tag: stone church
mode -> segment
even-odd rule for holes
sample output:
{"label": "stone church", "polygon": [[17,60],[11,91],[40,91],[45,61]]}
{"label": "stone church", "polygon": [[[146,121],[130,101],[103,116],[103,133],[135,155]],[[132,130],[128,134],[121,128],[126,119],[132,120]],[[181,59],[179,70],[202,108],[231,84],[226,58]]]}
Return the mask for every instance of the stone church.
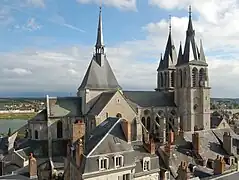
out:
{"label": "stone church", "polygon": [[31,165],[27,163],[29,153],[33,153],[35,164],[33,174],[40,179],[50,179],[53,175],[58,177],[64,173],[64,180],[73,179],[101,180],[108,179],[130,180],[155,179],[172,179],[185,180],[189,173],[191,177],[209,177],[233,170],[239,165],[236,158],[239,151],[239,137],[227,126],[215,129],[211,127],[210,114],[210,90],[208,74],[208,66],[201,41],[197,44],[195,38],[195,32],[193,28],[191,7],[189,11],[189,17],[184,48],[180,42],[178,54],[174,45],[170,23],[168,37],[164,53],[161,57],[157,70],[157,87],[151,91],[126,91],[120,86],[108,61],[103,40],[102,11],[100,9],[95,50],[75,97],[46,97],[46,108],[28,122],[29,131],[24,141],[18,144],[18,150],[14,151],[14,157],[11,161],[15,164],[16,159],[21,159],[20,166],[24,168]]}
{"label": "stone church", "polygon": [[157,86],[155,90],[149,91],[126,91],[120,86],[107,58],[103,38],[102,15],[100,10],[97,33],[97,38],[95,46],[95,51],[87,69],[84,77],[77,91],[77,97],[47,97],[46,103],[47,108],[40,113],[34,118],[29,121],[29,133],[33,142],[47,144],[44,150],[38,149],[42,153],[50,156],[54,156],[55,148],[58,149],[59,144],[65,144],[70,135],[70,125],[77,119],[84,119],[86,126],[86,135],[108,117],[121,117],[130,121],[132,132],[132,141],[142,140],[142,125],[151,134],[163,144],[166,142],[169,132],[172,131],[177,134],[180,130],[185,131],[194,131],[194,129],[203,130],[201,129],[210,130],[210,91],[208,73],[208,65],[204,53],[202,40],[198,46],[195,39],[195,33],[192,22],[191,11],[190,11],[185,43],[184,48],[180,45],[178,54],[174,44],[170,25],[168,37],[164,54],[161,58],[157,71]]}
{"label": "stone church", "polygon": [[131,120],[132,129],[135,129],[131,136],[135,140],[141,140],[141,123],[151,132],[154,132],[160,141],[164,142],[170,130],[177,132],[181,129],[184,131],[194,131],[195,128],[199,130],[206,129],[210,129],[210,89],[208,79],[208,65],[204,53],[202,42],[198,46],[195,39],[195,32],[193,28],[192,20],[190,11],[188,26],[186,33],[186,38],[184,48],[180,45],[178,54],[175,48],[170,27],[168,38],[164,54],[157,69],[157,88],[153,91],[124,91],[119,84],[112,70],[108,61],[103,40],[102,21],[101,13],[100,12],[97,34],[97,38],[95,48],[95,52],[81,84],[77,94],[82,100],[82,113],[86,116],[87,129],[91,130],[108,117],[122,117]]}
{"label": "stone church", "polygon": [[131,141],[142,141],[144,133],[153,135],[156,140],[161,144],[165,144],[168,140],[171,131],[177,136],[180,131],[206,130],[210,129],[210,91],[208,75],[208,65],[204,53],[202,40],[198,46],[195,39],[195,33],[192,22],[191,11],[190,11],[185,43],[184,48],[180,45],[178,54],[173,42],[171,27],[170,28],[164,54],[161,58],[158,68],[154,67],[157,72],[157,87],[151,91],[126,91],[120,86],[107,58],[103,38],[102,12],[100,10],[98,22],[97,35],[94,54],[89,64],[82,81],[78,89],[76,97],[46,97],[46,108],[35,117],[28,122],[29,138],[31,151],[36,157],[49,158],[53,167],[55,157],[65,157],[66,151],[67,142],[71,139],[72,131],[72,124],[78,120],[84,120],[86,127],[86,132],[85,136],[90,137],[89,133],[93,130],[106,119],[110,117],[116,117],[126,119],[130,122],[131,128]]}

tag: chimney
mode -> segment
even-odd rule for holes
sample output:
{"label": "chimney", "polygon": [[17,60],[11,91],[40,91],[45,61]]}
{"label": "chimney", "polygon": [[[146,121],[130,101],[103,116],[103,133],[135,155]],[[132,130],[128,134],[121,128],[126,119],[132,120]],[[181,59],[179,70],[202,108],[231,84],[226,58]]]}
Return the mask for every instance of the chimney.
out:
{"label": "chimney", "polygon": [[171,145],[172,144],[167,143],[164,147],[164,150],[166,154],[170,157],[172,156],[172,152],[173,148]]}
{"label": "chimney", "polygon": [[216,175],[223,174],[225,170],[225,164],[226,164],[223,158],[224,157],[219,157],[219,155],[217,155],[217,157],[214,161],[214,175]]}
{"label": "chimney", "polygon": [[126,139],[129,144],[131,141],[131,126],[130,122],[124,119],[123,121],[122,119],[122,124],[121,125]]}
{"label": "chimney", "polygon": [[1,177],[4,173],[4,163],[5,165],[4,161],[1,160],[0,163],[0,175]]}
{"label": "chimney", "polygon": [[200,140],[199,133],[198,132],[194,132],[192,135],[192,145],[195,153],[198,154],[200,153]]}
{"label": "chimney", "polygon": [[189,172],[188,165],[186,161],[185,161],[181,162],[181,163],[178,169],[177,174],[178,172],[177,180],[188,180],[189,178]]}
{"label": "chimney", "polygon": [[155,147],[156,149],[154,139],[151,137],[148,143],[143,142],[143,145],[146,150],[151,154],[155,154]]}
{"label": "chimney", "polygon": [[230,132],[224,132],[223,139],[223,147],[228,154],[231,155],[232,155],[232,149],[233,143],[233,139],[230,134]]}
{"label": "chimney", "polygon": [[84,147],[83,143],[84,143],[82,139],[78,139],[80,140],[78,141],[76,151],[77,149],[76,154],[76,163],[77,167],[80,167],[82,161],[82,157],[84,152]]}
{"label": "chimney", "polygon": [[169,133],[169,138],[168,142],[171,144],[175,143],[174,142],[174,133],[171,129]]}
{"label": "chimney", "polygon": [[35,158],[34,158],[32,153],[30,153],[29,160],[29,173],[30,179],[33,178],[37,178],[37,162]]}
{"label": "chimney", "polygon": [[85,133],[85,124],[83,120],[77,120],[75,121],[77,122],[73,123],[72,138],[72,143],[76,142],[78,139],[82,139],[84,137]]}

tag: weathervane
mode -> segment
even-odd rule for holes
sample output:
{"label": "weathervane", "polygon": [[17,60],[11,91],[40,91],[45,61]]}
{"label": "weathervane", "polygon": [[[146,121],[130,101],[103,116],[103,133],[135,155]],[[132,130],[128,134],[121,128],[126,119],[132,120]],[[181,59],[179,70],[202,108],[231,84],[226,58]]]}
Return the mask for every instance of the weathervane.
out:
{"label": "weathervane", "polygon": [[190,4],[189,9],[189,16],[191,19],[192,13],[192,9]]}
{"label": "weathervane", "polygon": [[171,15],[169,15],[169,33],[171,33],[172,26],[171,21]]}

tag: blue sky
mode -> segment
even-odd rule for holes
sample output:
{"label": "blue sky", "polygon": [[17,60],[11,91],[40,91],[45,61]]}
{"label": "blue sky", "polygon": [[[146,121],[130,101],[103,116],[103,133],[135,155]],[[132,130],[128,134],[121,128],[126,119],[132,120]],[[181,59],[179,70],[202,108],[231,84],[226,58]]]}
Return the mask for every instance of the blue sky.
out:
{"label": "blue sky", "polygon": [[[1,28],[0,38],[6,42],[0,45],[1,51],[11,51],[13,50],[31,46],[39,47],[48,49],[53,48],[58,45],[66,46],[74,44],[82,44],[92,46],[95,40],[97,20],[99,11],[99,5],[94,3],[88,4],[82,4],[72,0],[67,1],[61,0],[58,1],[54,0],[49,0],[44,2],[44,7],[38,6],[33,7],[31,6],[22,7],[17,3],[7,2],[3,4],[3,9],[7,8],[13,19],[7,26]],[[146,33],[140,29],[141,27],[150,22],[156,22],[160,19],[164,18],[168,18],[169,14],[168,10],[160,10],[156,7],[148,5],[148,1],[142,1],[136,3],[137,9],[117,9],[111,6],[103,6],[104,30],[104,34],[107,34],[105,41],[109,46],[125,41],[135,39],[144,39]],[[24,29],[32,18],[35,22],[28,29]],[[39,42],[39,37],[43,37],[46,41],[40,40]],[[178,15],[182,15],[182,12],[177,12]],[[48,38],[52,43],[48,44]]]}
{"label": "blue sky", "polygon": [[[151,90],[156,87],[156,71],[160,55],[164,51],[168,33],[168,23],[169,15],[172,15],[172,33],[177,50],[180,41],[184,43],[188,18],[188,6],[192,4],[193,14],[193,22],[196,33],[196,40],[202,39],[209,65],[210,81],[212,88],[212,97],[239,97],[239,87],[234,83],[239,75],[238,44],[239,28],[237,28],[237,18],[239,14],[239,8],[237,0],[220,0],[216,2],[212,0],[173,0],[103,0],[103,21],[104,41],[107,49],[107,56],[119,82],[124,89]],[[0,84],[0,95],[39,92],[47,93],[54,92],[75,93],[77,88],[80,84],[86,69],[91,59],[95,42],[100,0],[2,0],[0,7],[0,59],[1,63],[0,72]]]}

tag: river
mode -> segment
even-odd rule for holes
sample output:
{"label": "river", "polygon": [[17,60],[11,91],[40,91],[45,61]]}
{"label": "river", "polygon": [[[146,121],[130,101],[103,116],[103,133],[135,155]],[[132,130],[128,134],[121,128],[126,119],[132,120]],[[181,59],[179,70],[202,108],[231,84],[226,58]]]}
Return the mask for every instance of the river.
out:
{"label": "river", "polygon": [[21,127],[26,124],[27,124],[27,120],[15,119],[0,119],[0,134],[5,133],[3,134],[7,133],[9,128],[11,128],[11,132],[13,132]]}

